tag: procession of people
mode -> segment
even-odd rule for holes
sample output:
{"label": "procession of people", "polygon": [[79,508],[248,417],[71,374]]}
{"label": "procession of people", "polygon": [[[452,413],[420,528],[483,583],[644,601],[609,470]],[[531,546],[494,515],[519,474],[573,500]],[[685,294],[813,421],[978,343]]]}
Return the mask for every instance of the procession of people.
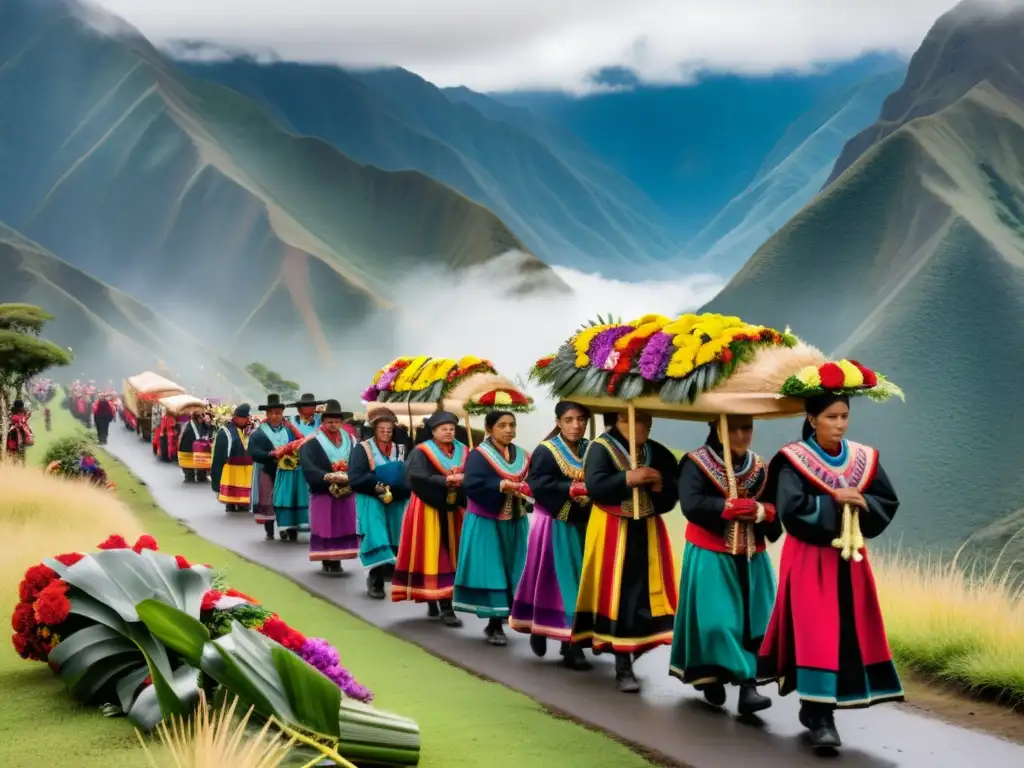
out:
{"label": "procession of people", "polygon": [[[511,642],[504,629],[525,635],[535,656],[546,657],[550,640],[558,643],[561,666],[581,673],[595,668],[588,654],[613,656],[616,687],[625,694],[642,690],[633,663],[655,647],[670,646],[668,674],[698,691],[709,706],[721,708],[734,688],[738,715],[751,718],[773,704],[759,689],[776,682],[781,696],[795,691],[801,703],[799,718],[815,748],[840,747],[834,711],[902,700],[904,694],[891,655],[863,541],[882,534],[900,505],[875,449],[848,440],[850,387],[804,398],[802,438],[782,447],[769,463],[753,452],[754,418],[738,414],[711,420],[705,442],[679,457],[655,439],[653,417],[643,411],[606,409],[598,413],[568,398],[556,403],[551,433],[532,452],[517,442],[517,415],[496,404],[485,412],[483,440],[476,444],[468,422],[439,405],[417,429],[410,408],[407,428],[387,403],[369,403],[365,420],[358,421],[334,399],[319,400],[309,392],[289,404],[273,393],[257,409],[265,418],[255,424],[251,404],[239,404],[214,436],[207,412],[195,411],[183,429],[177,451],[187,482],[207,479],[226,511],[249,513],[270,542],[294,543],[306,533],[308,558],[328,577],[343,574],[345,561],[360,561],[370,599],[398,602],[426,603],[427,615],[448,628],[462,627],[466,617],[479,618],[486,643],[500,647]],[[684,542],[672,542],[665,519],[679,507],[687,522]],[[777,576],[767,548],[786,534]],[[682,545],[681,573],[675,554]],[[599,416],[605,429],[593,434]]]}

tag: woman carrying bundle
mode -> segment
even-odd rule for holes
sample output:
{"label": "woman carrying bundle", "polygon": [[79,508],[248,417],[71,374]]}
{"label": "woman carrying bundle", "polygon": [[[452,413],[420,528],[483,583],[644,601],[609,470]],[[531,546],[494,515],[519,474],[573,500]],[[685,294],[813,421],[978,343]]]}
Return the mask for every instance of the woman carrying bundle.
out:
{"label": "woman carrying bundle", "polygon": [[384,583],[393,572],[397,556],[404,514],[408,504],[409,492],[405,483],[405,446],[394,440],[397,417],[390,409],[380,408],[372,414],[369,422],[373,432],[372,437],[360,442],[352,452],[349,471],[350,484],[356,494],[356,507],[361,539],[360,558],[362,565],[369,570],[367,581],[367,593],[374,599],[385,599]]}
{"label": "woman carrying bundle", "polygon": [[581,648],[569,644],[583,564],[584,545],[591,504],[584,481],[583,457],[589,442],[583,437],[591,416],[590,411],[579,404],[563,400],[555,407],[556,427],[551,436],[537,448],[531,457],[528,481],[534,500],[536,516],[529,538],[526,565],[518,585],[509,622],[510,628],[530,635],[530,647],[537,656],[545,656],[549,638],[560,642],[563,664],[571,669],[582,671],[592,668]]}
{"label": "woman carrying bundle", "polygon": [[[771,706],[771,700],[756,691],[757,654],[771,615],[775,592],[775,577],[764,542],[779,540],[782,530],[773,505],[760,500],[769,474],[761,458],[749,450],[754,428],[752,417],[730,416],[728,438],[738,498],[730,499],[728,472],[723,460],[724,450],[714,422],[704,445],[682,458],[679,482],[679,498],[682,511],[688,522],[670,664],[670,674],[701,691],[709,704],[721,707],[726,701],[726,684],[739,686],[738,713],[746,717]],[[747,535],[754,534],[753,547],[748,549]]]}
{"label": "woman carrying bundle", "polygon": [[529,531],[525,498],[530,494],[526,481],[531,456],[513,443],[516,435],[516,418],[512,412],[492,411],[487,414],[485,421],[487,438],[467,457],[464,486],[467,499],[467,513],[461,537],[454,593],[454,609],[474,614],[489,621],[484,631],[489,643],[500,646],[508,644],[502,625],[510,613],[514,595],[525,564]]}
{"label": "woman carrying bundle", "polygon": [[796,691],[801,701],[800,718],[815,748],[835,749],[841,745],[833,714],[836,708],[860,708],[903,699],[902,686],[892,660],[875,585],[864,542],[885,532],[900,504],[881,465],[877,449],[844,439],[849,423],[851,395],[871,394],[878,401],[899,390],[857,362],[845,360],[802,371],[783,387],[783,394],[806,397],[806,417],[801,441],[784,446],[769,465],[770,482],[765,497],[773,500],[787,535],[780,561],[779,588],[773,613],[759,656],[760,673],[778,680],[781,696]]}

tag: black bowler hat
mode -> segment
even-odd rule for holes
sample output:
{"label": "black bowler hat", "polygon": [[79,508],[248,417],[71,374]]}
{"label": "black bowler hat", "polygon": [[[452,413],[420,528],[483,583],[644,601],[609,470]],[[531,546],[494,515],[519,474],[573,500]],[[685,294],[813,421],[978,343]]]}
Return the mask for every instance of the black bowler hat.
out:
{"label": "black bowler hat", "polygon": [[302,408],[305,407],[314,407],[325,404],[328,401],[317,400],[312,393],[303,393],[297,402],[291,403],[288,407]]}
{"label": "black bowler hat", "polygon": [[257,407],[259,411],[268,411],[272,409],[286,407],[284,403],[283,403],[279,394],[269,394],[267,398],[267,403]]}
{"label": "black bowler hat", "polygon": [[336,418],[345,419],[348,413],[342,409],[339,401],[332,399],[325,400],[325,407],[321,418]]}

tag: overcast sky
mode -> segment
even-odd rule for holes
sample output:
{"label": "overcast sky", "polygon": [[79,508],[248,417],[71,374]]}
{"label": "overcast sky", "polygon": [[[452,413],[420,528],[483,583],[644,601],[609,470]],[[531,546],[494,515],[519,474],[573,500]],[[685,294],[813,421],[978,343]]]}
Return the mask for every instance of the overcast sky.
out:
{"label": "overcast sky", "polygon": [[749,74],[760,74],[850,58],[874,49],[913,53],[936,18],[955,4],[955,0],[185,0],[183,0],[98,0],[99,4],[128,20],[158,45],[179,38],[204,39],[226,45],[273,50],[283,59],[337,63],[352,66],[398,65],[410,69],[441,86],[464,85],[479,91],[544,88],[580,91],[596,69],[613,66],[631,67],[648,83],[680,82],[700,68]]}

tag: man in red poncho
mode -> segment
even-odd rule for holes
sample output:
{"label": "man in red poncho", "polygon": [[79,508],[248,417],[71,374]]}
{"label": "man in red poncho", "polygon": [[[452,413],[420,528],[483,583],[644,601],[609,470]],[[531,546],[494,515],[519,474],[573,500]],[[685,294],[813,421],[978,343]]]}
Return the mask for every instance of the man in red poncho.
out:
{"label": "man in red poncho", "polygon": [[12,457],[17,463],[25,464],[26,450],[34,444],[34,437],[28,422],[30,414],[26,409],[22,400],[18,399],[13,403],[9,426],[6,438],[6,449],[7,455]]}

